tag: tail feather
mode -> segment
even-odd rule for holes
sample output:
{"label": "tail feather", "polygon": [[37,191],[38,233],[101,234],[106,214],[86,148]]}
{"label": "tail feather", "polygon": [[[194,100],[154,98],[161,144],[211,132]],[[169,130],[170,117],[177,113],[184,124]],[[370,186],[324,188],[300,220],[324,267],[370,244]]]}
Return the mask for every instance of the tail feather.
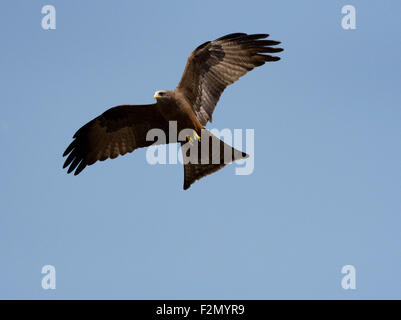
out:
{"label": "tail feather", "polygon": [[186,190],[196,181],[223,168],[225,165],[237,160],[244,159],[250,157],[246,153],[239,151],[228,145],[208,131],[205,128],[202,132],[201,142],[195,142],[192,146],[188,143],[182,143],[182,149],[184,161],[184,190]]}

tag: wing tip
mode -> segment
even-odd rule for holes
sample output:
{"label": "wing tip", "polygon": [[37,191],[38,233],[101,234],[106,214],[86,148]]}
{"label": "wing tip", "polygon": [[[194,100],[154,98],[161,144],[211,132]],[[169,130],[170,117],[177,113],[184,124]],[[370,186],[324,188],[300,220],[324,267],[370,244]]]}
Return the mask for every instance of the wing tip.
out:
{"label": "wing tip", "polygon": [[275,56],[269,56],[269,60],[267,60],[273,62],[281,60],[281,57]]}
{"label": "wing tip", "polygon": [[74,176],[76,176],[80,174],[84,169],[86,166],[85,164],[82,168],[77,168],[74,173]]}
{"label": "wing tip", "polygon": [[216,39],[216,41],[227,40],[245,40],[243,41],[252,40],[263,39],[268,37],[271,35],[267,33],[251,34],[249,34],[241,32],[235,32],[237,33],[232,33],[228,34]]}
{"label": "wing tip", "polygon": [[242,33],[236,32],[238,33],[231,33],[223,36],[217,39],[216,38],[216,42],[218,40],[226,40],[231,39],[229,40],[245,36],[247,36],[247,34],[246,33]]}

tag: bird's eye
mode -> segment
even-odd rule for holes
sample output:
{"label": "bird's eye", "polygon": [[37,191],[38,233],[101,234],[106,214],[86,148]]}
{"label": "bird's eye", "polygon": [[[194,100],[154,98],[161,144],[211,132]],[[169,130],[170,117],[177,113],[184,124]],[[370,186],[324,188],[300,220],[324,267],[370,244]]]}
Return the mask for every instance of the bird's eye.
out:
{"label": "bird's eye", "polygon": [[163,92],[159,92],[160,97],[161,96],[164,96],[166,94]]}

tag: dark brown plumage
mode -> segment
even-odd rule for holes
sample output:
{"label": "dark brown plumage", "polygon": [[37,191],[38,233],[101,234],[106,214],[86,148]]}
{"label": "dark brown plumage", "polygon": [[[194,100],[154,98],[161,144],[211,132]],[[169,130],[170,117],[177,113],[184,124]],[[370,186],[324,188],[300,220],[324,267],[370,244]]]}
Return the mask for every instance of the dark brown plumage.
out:
{"label": "dark brown plumage", "polygon": [[201,45],[191,53],[189,58],[183,75],[177,89],[182,91],[192,105],[197,116],[203,125],[212,120],[212,114],[217,103],[222,93],[227,86],[233,83],[252,69],[263,64],[268,61],[277,61],[281,58],[274,56],[262,54],[265,53],[277,53],[283,51],[281,48],[271,47],[281,42],[268,40],[260,40],[267,38],[269,34],[261,34],[249,35],[242,33],[234,33],[220,38],[211,42],[207,42]]}
{"label": "dark brown plumage", "polygon": [[[281,52],[281,48],[273,47],[281,42],[262,39],[268,38],[268,34],[259,34],[249,35],[242,33],[234,33],[203,44],[196,48],[189,57],[182,77],[176,89],[172,91],[160,90],[155,93],[157,104],[147,105],[124,105],[111,108],[98,117],[89,122],[77,131],[72,142],[65,151],[63,156],[68,156],[64,164],[64,168],[68,167],[68,173],[78,174],[87,166],[99,161],[123,155],[136,149],[154,144],[154,141],[146,141],[146,134],[151,129],[158,128],[163,130],[168,137],[169,121],[177,121],[178,132],[187,128],[194,130],[198,135],[212,140],[217,138],[207,131],[204,127],[208,121],[212,121],[212,115],[218,101],[224,89],[252,69],[269,61],[277,61],[281,58],[267,54]],[[201,164],[201,157],[210,160],[213,154],[211,147],[208,155],[199,155],[199,163],[189,163],[184,165],[184,189],[188,189],[193,182],[205,176],[218,170],[228,163],[249,156],[220,141],[220,163]],[[224,152],[228,147],[232,153],[232,159],[228,161],[224,160]],[[181,142],[183,147],[186,142]]]}

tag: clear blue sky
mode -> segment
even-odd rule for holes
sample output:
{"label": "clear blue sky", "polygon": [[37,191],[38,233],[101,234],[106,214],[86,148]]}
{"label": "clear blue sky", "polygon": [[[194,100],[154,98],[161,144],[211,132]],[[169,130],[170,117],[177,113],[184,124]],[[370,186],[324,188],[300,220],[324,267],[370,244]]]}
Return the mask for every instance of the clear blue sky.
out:
{"label": "clear blue sky", "polygon": [[[0,35],[1,39],[0,64],[1,107],[0,132],[1,157],[0,248],[0,298],[36,298],[40,299],[85,298],[264,298],[401,298],[401,218],[400,175],[401,94],[400,1],[148,1],[9,1],[0,2]],[[187,191],[182,191],[183,165],[149,165],[145,159],[145,150],[89,167],[78,177],[66,174],[61,156],[76,129],[113,105],[154,103],[153,94],[157,89],[173,89],[179,80],[189,53],[200,44],[231,32],[270,33],[273,40],[282,40],[282,60],[253,71],[225,91],[214,113],[214,123],[207,128],[255,129],[255,172],[249,176],[236,176],[232,165],[196,183]],[[343,30],[341,26],[341,7],[347,4],[356,5],[357,30]],[[44,31],[41,27],[41,7],[48,4],[56,7],[57,30]],[[341,286],[341,267],[350,264],[356,266],[356,291],[343,290]],[[49,264],[56,267],[56,290],[43,290],[41,268]]]}

